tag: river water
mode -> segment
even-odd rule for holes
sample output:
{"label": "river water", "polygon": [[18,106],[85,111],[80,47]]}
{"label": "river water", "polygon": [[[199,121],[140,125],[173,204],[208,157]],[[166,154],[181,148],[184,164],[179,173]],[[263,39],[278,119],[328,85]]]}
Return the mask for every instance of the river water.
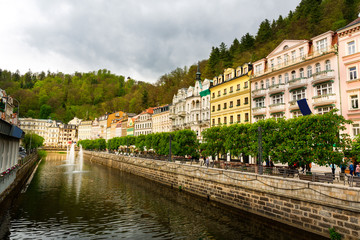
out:
{"label": "river water", "polygon": [[28,188],[14,201],[13,206],[1,221],[0,234],[0,239],[166,239],[300,239],[322,239],[318,236],[281,224],[204,199],[150,181],[143,178],[92,163],[85,159],[83,173],[70,173],[75,166],[62,166],[67,154],[49,153],[46,159],[42,161]]}

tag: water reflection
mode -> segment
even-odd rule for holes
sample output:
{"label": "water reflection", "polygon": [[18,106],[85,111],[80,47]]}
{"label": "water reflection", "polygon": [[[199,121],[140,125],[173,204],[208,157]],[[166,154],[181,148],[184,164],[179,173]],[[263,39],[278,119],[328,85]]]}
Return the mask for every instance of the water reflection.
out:
{"label": "water reflection", "polygon": [[127,173],[90,163],[85,158],[84,170],[89,171],[85,174],[64,174],[67,168],[59,167],[67,154],[49,154],[46,160],[39,167],[26,193],[22,194],[19,198],[5,221],[11,222],[7,226],[6,234],[0,236],[15,239],[31,238],[36,239],[52,238],[87,239],[218,239],[319,239],[319,236],[314,236],[305,232],[269,221],[248,213],[243,212],[178,191]]}

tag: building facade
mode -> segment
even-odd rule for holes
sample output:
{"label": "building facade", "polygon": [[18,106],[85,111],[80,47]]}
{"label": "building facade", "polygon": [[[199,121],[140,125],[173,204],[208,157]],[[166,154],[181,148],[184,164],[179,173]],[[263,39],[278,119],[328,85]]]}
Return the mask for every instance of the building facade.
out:
{"label": "building facade", "polygon": [[249,80],[252,69],[252,64],[245,64],[234,69],[230,68],[225,69],[224,73],[218,76],[213,79],[213,85],[210,89],[211,99],[211,126],[222,125],[230,125],[236,123],[247,123],[251,122],[251,111],[250,88]]}
{"label": "building facade", "polygon": [[46,145],[48,142],[48,127],[52,124],[52,120],[46,119],[42,119],[24,118],[19,118],[19,126],[25,133],[29,133],[31,132],[36,134],[44,138],[45,139],[44,144]]}
{"label": "building facade", "polygon": [[336,31],[338,32],[339,54],[338,52],[339,62],[341,85],[341,106],[342,114],[346,119],[354,121],[353,123],[347,126],[347,133],[352,137],[354,137],[360,133],[360,110],[359,106],[360,90],[360,79],[359,75],[360,63],[360,17],[343,28]]}
{"label": "building facade", "polygon": [[59,138],[58,147],[64,148],[72,144],[77,142],[77,130],[78,130],[76,125],[68,124],[60,124],[59,129]]}
{"label": "building facade", "polygon": [[149,108],[147,109],[138,115],[134,123],[134,136],[144,135],[151,134],[152,132],[153,125],[152,120],[152,116],[154,112],[153,108]]}
{"label": "building facade", "polygon": [[170,118],[169,112],[170,104],[154,108],[154,112],[152,116],[152,131],[153,133],[166,132],[171,132],[172,130],[172,121]]}
{"label": "building facade", "polygon": [[92,128],[92,121],[90,120],[88,121],[81,121],[80,125],[78,127],[78,140],[92,139],[92,134],[91,136]]}
{"label": "building facade", "polygon": [[251,84],[252,92],[251,96],[252,106],[252,118],[254,122],[261,119],[273,117],[278,118],[284,117],[288,119],[302,115],[297,102],[298,100],[305,99],[312,113],[321,114],[327,113],[334,108],[340,109],[340,91],[339,86],[337,53],[336,48],[337,37],[334,32],[329,31],[309,40],[285,40],[265,58],[253,63],[254,69],[254,73],[251,79]]}

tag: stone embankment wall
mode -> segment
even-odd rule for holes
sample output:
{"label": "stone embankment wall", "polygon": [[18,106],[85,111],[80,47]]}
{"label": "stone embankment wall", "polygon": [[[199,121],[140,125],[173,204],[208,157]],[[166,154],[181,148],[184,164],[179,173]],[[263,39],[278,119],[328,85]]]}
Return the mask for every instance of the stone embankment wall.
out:
{"label": "stone embankment wall", "polygon": [[120,156],[104,153],[90,152],[84,152],[91,161],[147,178],[154,181],[184,190],[191,193],[246,211],[324,236],[329,237],[329,228],[333,227],[347,239],[360,239],[360,188],[352,188],[337,184],[318,183],[286,178],[212,168],[146,159]]}
{"label": "stone embankment wall", "polygon": [[[16,174],[16,176],[14,180],[0,195],[0,213],[2,213],[10,206],[12,200],[20,191],[32,173],[38,161],[38,157],[37,153],[35,153],[28,156],[27,155],[27,159],[24,160],[25,163],[17,169]],[[1,214],[0,215],[1,218]]]}

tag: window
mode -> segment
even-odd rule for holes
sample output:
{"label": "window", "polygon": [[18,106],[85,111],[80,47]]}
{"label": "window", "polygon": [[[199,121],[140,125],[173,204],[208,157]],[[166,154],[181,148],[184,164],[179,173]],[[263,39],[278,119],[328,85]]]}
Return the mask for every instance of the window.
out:
{"label": "window", "polygon": [[212,112],[215,112],[215,106],[212,107]]}
{"label": "window", "polygon": [[296,77],[296,71],[292,71],[291,74],[291,78],[293,81]]}
{"label": "window", "polygon": [[244,83],[244,88],[248,88],[248,81],[247,81],[245,82]]}
{"label": "window", "polygon": [[330,60],[327,60],[325,63],[325,70],[327,71],[331,70],[331,64]]}
{"label": "window", "polygon": [[230,119],[230,124],[234,123],[233,122],[233,116],[231,114]]}
{"label": "window", "polygon": [[263,88],[264,90],[264,81],[262,80],[260,85],[262,90]]}
{"label": "window", "polygon": [[290,55],[286,54],[284,56],[284,64],[287,65],[289,60],[289,56]]}
{"label": "window", "polygon": [[269,88],[269,79],[266,79],[266,88]]}
{"label": "window", "polygon": [[223,94],[226,95],[227,94],[227,90],[226,87],[223,91]]}
{"label": "window", "polygon": [[292,62],[294,63],[296,60],[296,51],[292,51],[291,54]]}
{"label": "window", "polygon": [[293,113],[292,111],[292,116],[293,118],[302,116],[302,115],[301,111],[294,111]]}
{"label": "window", "polygon": [[276,120],[283,117],[285,115],[282,113],[276,113],[271,116],[276,119]]}
{"label": "window", "polygon": [[354,124],[352,125],[353,129],[353,136],[356,136],[360,134],[360,124]]}
{"label": "window", "polygon": [[221,108],[219,103],[218,105],[218,110],[217,108],[218,112]]}
{"label": "window", "polygon": [[333,109],[333,107],[331,106],[327,106],[325,107],[321,107],[317,108],[317,112],[319,115],[323,115],[323,114],[327,113]]}
{"label": "window", "polygon": [[265,106],[264,102],[264,98],[258,98],[254,100],[255,104],[256,105],[254,106],[258,108],[263,107]]}
{"label": "window", "polygon": [[224,124],[227,124],[227,117],[224,117]]}
{"label": "window", "polygon": [[325,95],[330,94],[332,94],[332,84],[331,82],[329,83],[324,83],[316,86],[317,96]]}
{"label": "window", "polygon": [[227,103],[224,103],[224,109],[228,108],[227,107]]}
{"label": "window", "polygon": [[241,115],[239,113],[237,116],[237,122],[240,122],[241,120]]}
{"label": "window", "polygon": [[248,104],[248,97],[245,97],[244,102],[245,105]]}
{"label": "window", "polygon": [[272,96],[272,104],[279,104],[283,103],[283,94],[279,94]]}
{"label": "window", "polygon": [[299,49],[300,53],[300,58],[304,58],[305,56],[304,51],[304,47],[303,47]]}
{"label": "window", "polygon": [[289,74],[287,73],[285,73],[285,83],[288,83],[289,81]]}
{"label": "window", "polygon": [[255,90],[259,89],[258,88],[258,82],[256,82],[255,85]]}
{"label": "window", "polygon": [[237,90],[240,90],[240,84],[237,84]]}
{"label": "window", "polygon": [[304,89],[299,89],[292,92],[292,100],[296,101],[302,99],[304,99],[306,96],[306,90]]}
{"label": "window", "polygon": [[355,45],[355,41],[350,41],[352,42],[347,43],[348,55],[354,54],[356,52]]}
{"label": "window", "polygon": [[359,107],[359,103],[358,105],[359,100],[358,99],[358,95],[352,95],[351,98],[351,109],[358,109]]}
{"label": "window", "polygon": [[233,91],[233,87],[231,85],[230,90],[229,92],[232,93]]}
{"label": "window", "polygon": [[247,67],[244,68],[244,73],[247,73]]}
{"label": "window", "polygon": [[349,80],[353,80],[357,79],[357,71],[356,67],[350,67],[349,70]]}
{"label": "window", "polygon": [[270,60],[271,66],[272,70],[275,66],[274,59],[272,59]]}
{"label": "window", "polygon": [[237,106],[240,106],[240,99],[237,99]]}
{"label": "window", "polygon": [[320,63],[317,63],[315,66],[315,72],[317,73],[321,72],[321,67]]}
{"label": "window", "polygon": [[278,56],[277,61],[278,66],[280,66],[282,62],[282,58],[280,56],[279,58]]}
{"label": "window", "polygon": [[281,84],[282,84],[282,75],[279,75],[278,78],[278,83]]}
{"label": "window", "polygon": [[326,51],[327,47],[327,39],[325,38],[316,42],[316,48],[318,52],[322,52]]}
{"label": "window", "polygon": [[218,97],[221,96],[221,91],[219,89],[218,93]]}
{"label": "window", "polygon": [[257,121],[265,119],[265,116],[264,115],[260,115],[258,116],[254,116],[255,120],[256,123]]}
{"label": "window", "polygon": [[307,76],[309,79],[312,75],[312,66],[308,66],[307,69]]}
{"label": "window", "polygon": [[275,77],[272,77],[272,86],[276,85],[275,84]]}
{"label": "window", "polygon": [[302,68],[300,68],[299,72],[300,78],[304,78],[304,69]]}
{"label": "window", "polygon": [[248,122],[249,120],[249,113],[245,113],[245,122]]}
{"label": "window", "polygon": [[241,74],[241,70],[237,70],[236,75],[236,76],[240,76]]}
{"label": "window", "polygon": [[221,124],[221,121],[219,117],[218,120],[218,124]]}
{"label": "window", "polygon": [[256,74],[257,74],[261,73],[262,69],[262,64],[257,65],[255,66],[255,70]]}
{"label": "window", "polygon": [[233,101],[230,101],[229,107],[232,108],[233,106]]}

